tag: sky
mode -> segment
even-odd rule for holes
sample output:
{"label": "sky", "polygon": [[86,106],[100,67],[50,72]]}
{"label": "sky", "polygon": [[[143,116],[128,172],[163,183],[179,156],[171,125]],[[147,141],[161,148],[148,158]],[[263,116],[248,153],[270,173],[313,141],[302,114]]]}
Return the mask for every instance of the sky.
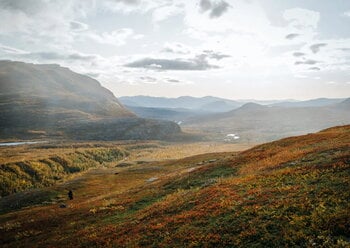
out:
{"label": "sky", "polygon": [[336,98],[350,97],[350,0],[344,0],[0,0],[0,60],[12,60],[44,64],[58,64],[79,73],[85,74],[96,79],[118,97],[123,96],[142,95],[172,97],[188,95],[200,97],[209,95],[233,99],[307,99],[323,97]]}

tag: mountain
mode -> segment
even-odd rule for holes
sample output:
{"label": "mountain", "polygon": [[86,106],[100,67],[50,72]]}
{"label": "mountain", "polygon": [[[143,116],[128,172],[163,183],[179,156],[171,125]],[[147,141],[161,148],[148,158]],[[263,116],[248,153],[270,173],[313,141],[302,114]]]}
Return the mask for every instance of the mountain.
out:
{"label": "mountain", "polygon": [[199,98],[195,97],[187,96],[183,96],[176,98],[153,97],[149,96],[125,96],[118,99],[125,105],[138,107],[159,108],[179,108],[199,111],[206,112],[222,112],[234,109],[239,107],[243,104],[232,100],[209,96]]}
{"label": "mountain", "polygon": [[333,107],[338,109],[349,110],[350,108],[350,98],[347,98],[347,99],[341,102],[334,105]]}
{"label": "mountain", "polygon": [[159,108],[145,107],[141,107],[125,105],[126,107],[138,116],[144,118],[167,120],[178,122],[180,122],[188,118],[195,116],[197,116],[204,113],[198,111],[186,109],[176,108]]}
{"label": "mountain", "polygon": [[266,106],[253,103],[248,103],[239,108],[229,112],[207,115],[190,119],[182,124],[183,127],[199,130],[206,134],[209,134],[219,140],[223,140],[227,134],[233,133],[238,135],[241,142],[262,142],[269,141],[288,136],[304,134],[317,131],[329,127],[337,125],[344,125],[350,123],[350,116],[349,99],[334,105],[319,107],[288,107]]}
{"label": "mountain", "polygon": [[238,103],[233,103],[229,101],[225,100],[220,100],[216,101],[210,102],[209,103],[202,105],[200,109],[207,112],[226,112],[237,108],[242,105],[237,102]]}
{"label": "mountain", "polygon": [[289,103],[298,102],[300,101],[293,99],[292,99],[272,100],[264,100],[248,99],[238,99],[235,101],[237,101],[243,104],[248,103],[254,103],[262,105],[268,105],[277,104],[285,102],[291,102]]}
{"label": "mountain", "polygon": [[229,113],[233,113],[249,111],[258,111],[266,109],[267,107],[260,104],[254,103],[247,103],[245,104],[239,108],[235,110],[230,111]]}
{"label": "mountain", "polygon": [[335,99],[327,98],[317,98],[319,99],[314,99],[303,101],[287,101],[271,104],[271,106],[288,107],[319,107],[328,106],[339,103],[345,100],[346,99],[340,98]]}
{"label": "mountain", "polygon": [[1,98],[3,105],[6,101],[15,102],[19,104],[24,103],[28,104],[27,108],[34,106],[44,107],[55,111],[77,111],[97,117],[101,116],[118,117],[130,117],[134,115],[124,108],[121,104],[115,97],[112,92],[101,86],[99,82],[87,76],[75,73],[68,69],[57,65],[37,65],[20,62],[0,61],[0,82]]}
{"label": "mountain", "polygon": [[[107,139],[109,135],[115,139],[124,139],[123,135],[118,130],[118,125],[123,125],[128,123],[126,122],[114,121],[127,118],[133,123],[139,123],[139,125],[135,125],[135,139],[141,139],[144,132],[143,128],[149,129],[155,122],[151,121],[145,125],[145,120],[139,118],[123,106],[113,94],[112,92],[101,86],[99,82],[87,76],[79,74],[58,65],[43,65],[31,64],[20,62],[4,61],[0,61],[0,138],[25,138],[36,137],[40,134],[70,138],[66,134],[71,132],[67,129],[77,130],[81,124],[90,122],[97,126],[101,125],[97,123],[110,123],[109,133],[102,134]],[[166,127],[168,134],[179,132],[179,127],[174,123],[163,122],[159,121],[156,126],[160,128],[162,122]],[[118,132],[119,136],[113,135],[113,132]],[[96,130],[87,130],[97,134]],[[93,139],[100,139],[97,135]],[[84,134],[82,134],[81,139],[84,139]]]}

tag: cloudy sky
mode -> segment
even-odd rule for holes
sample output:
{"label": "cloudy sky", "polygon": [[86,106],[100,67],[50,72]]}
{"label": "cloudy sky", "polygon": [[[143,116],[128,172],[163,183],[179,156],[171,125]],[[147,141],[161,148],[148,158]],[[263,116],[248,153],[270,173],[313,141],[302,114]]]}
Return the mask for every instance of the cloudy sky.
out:
{"label": "cloudy sky", "polygon": [[305,99],[321,97],[350,97],[350,0],[146,0],[0,0],[0,59],[6,59],[37,63],[55,63],[95,78],[112,91],[116,96],[131,95],[145,95],[175,97],[183,95],[201,96],[210,95],[234,99]]}

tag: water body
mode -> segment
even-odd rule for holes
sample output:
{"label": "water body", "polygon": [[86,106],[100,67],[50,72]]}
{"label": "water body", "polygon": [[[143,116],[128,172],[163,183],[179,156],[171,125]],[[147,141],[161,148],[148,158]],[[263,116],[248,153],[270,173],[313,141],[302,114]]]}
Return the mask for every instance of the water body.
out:
{"label": "water body", "polygon": [[12,146],[25,145],[29,145],[41,143],[45,143],[48,141],[25,141],[21,142],[8,142],[0,143],[0,146]]}

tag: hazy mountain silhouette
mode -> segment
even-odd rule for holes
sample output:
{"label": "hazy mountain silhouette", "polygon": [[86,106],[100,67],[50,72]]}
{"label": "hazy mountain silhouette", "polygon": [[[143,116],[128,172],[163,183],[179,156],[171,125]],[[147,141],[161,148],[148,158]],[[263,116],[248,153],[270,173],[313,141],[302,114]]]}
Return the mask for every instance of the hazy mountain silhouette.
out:
{"label": "hazy mountain silhouette", "polygon": [[339,103],[345,100],[346,99],[340,98],[335,99],[325,98],[319,98],[317,99],[313,99],[304,101],[290,102],[289,101],[272,104],[272,106],[289,107],[317,107],[328,106],[334,104]]}
{"label": "hazy mountain silhouette", "polygon": [[349,112],[350,106],[350,98],[349,98],[345,99],[345,100],[334,105],[332,106],[335,108],[339,109],[348,110]]}
{"label": "hazy mountain silhouette", "polygon": [[[346,99],[340,98],[338,99],[322,98],[301,101],[289,99],[281,100],[262,100],[248,99],[233,100],[210,96],[202,97],[183,96],[176,98],[155,97],[149,96],[125,96],[118,99],[125,105],[131,107],[152,108],[153,114],[155,118],[165,119],[164,118],[161,113],[166,109],[175,109],[176,112],[192,112],[194,116],[203,114],[204,113],[217,113],[228,112],[236,109],[248,103],[253,103],[266,106],[285,107],[315,107],[330,106],[345,100]],[[143,117],[148,115],[148,108],[143,113],[142,109],[138,108],[136,112]],[[156,112],[159,107],[159,113]]]}
{"label": "hazy mountain silhouette", "polygon": [[195,116],[199,116],[205,114],[203,113],[204,112],[187,109],[177,108],[162,108],[142,107],[125,105],[126,107],[138,116],[145,118],[168,120],[179,122]]}
{"label": "hazy mountain silhouette", "polygon": [[182,96],[177,98],[154,97],[148,96],[125,96],[118,99],[124,104],[130,106],[140,107],[157,108],[179,108],[195,110],[209,112],[222,112],[231,110],[239,107],[244,104],[235,101],[221,98],[211,96],[201,97]]}
{"label": "hazy mountain silhouette", "polygon": [[243,141],[255,141],[260,142],[277,139],[283,137],[304,134],[316,131],[333,126],[350,124],[350,98],[339,103],[320,107],[288,107],[266,106],[253,103],[248,103],[239,108],[229,112],[214,114],[192,118],[182,124],[186,127],[196,128],[206,133],[214,133],[218,139],[222,139],[226,134],[233,133],[238,134]]}
{"label": "hazy mountain silhouette", "polygon": [[[102,135],[107,140],[109,136],[113,139],[136,139],[151,138],[151,127],[154,123],[160,130],[165,123],[166,132],[159,130],[159,134],[170,136],[173,132],[178,133],[181,129],[174,123],[158,121],[153,121],[149,123],[145,120],[139,118],[123,106],[117,99],[112,92],[101,86],[99,82],[87,76],[79,74],[58,65],[39,65],[20,62],[0,61],[0,138],[24,138],[28,135],[48,133],[65,137],[68,133],[79,139],[87,138],[92,139],[99,139]],[[122,126],[132,124],[133,128],[125,138],[119,131]],[[85,129],[86,133],[76,132],[82,134],[79,137],[69,130],[78,130],[81,124],[92,129]],[[109,127],[104,126],[104,130],[95,130],[93,126],[100,127],[102,123],[109,123]],[[120,119],[128,119],[121,123]],[[147,137],[143,135],[149,131]]]}

